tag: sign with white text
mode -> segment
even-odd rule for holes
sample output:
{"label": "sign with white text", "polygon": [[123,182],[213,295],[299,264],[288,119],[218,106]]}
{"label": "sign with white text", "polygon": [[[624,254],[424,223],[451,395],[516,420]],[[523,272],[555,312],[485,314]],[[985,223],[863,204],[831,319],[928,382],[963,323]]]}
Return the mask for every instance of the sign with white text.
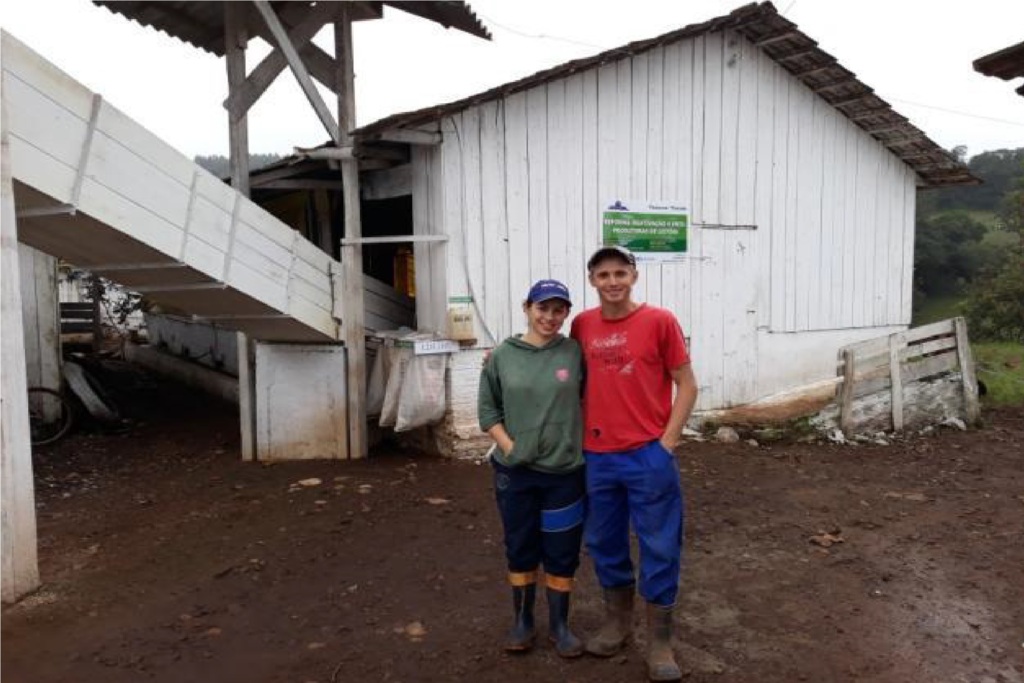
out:
{"label": "sign with white text", "polygon": [[689,210],[679,202],[648,202],[615,200],[602,207],[602,246],[622,245],[634,253],[638,262],[659,263],[684,260],[688,245]]}

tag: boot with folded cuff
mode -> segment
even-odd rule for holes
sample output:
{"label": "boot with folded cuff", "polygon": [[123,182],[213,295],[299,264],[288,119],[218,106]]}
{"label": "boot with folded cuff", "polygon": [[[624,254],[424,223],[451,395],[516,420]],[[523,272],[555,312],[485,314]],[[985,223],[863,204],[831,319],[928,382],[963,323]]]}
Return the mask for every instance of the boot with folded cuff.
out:
{"label": "boot with folded cuff", "polygon": [[571,630],[569,626],[569,619],[573,579],[548,575],[546,579],[547,587],[547,600],[549,612],[549,636],[555,647],[556,653],[562,658],[574,658],[583,654],[583,643]]}
{"label": "boot with folded cuff", "polygon": [[513,626],[506,638],[503,647],[506,652],[526,652],[533,648],[536,634],[534,619],[534,608],[536,593],[536,575],[534,571],[530,573],[510,573],[509,578],[512,588],[514,615],[514,621]]}

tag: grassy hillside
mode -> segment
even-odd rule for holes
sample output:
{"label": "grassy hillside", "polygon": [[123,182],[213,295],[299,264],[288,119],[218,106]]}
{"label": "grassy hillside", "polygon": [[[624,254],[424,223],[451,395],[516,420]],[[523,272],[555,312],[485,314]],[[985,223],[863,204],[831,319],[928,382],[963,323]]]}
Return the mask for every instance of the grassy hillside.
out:
{"label": "grassy hillside", "polygon": [[987,392],[982,401],[988,405],[1024,405],[1024,345],[1007,342],[984,342],[971,344],[975,358],[978,380],[986,385]]}
{"label": "grassy hillside", "polygon": [[911,326],[914,327],[954,317],[963,314],[960,307],[963,302],[963,296],[958,294],[943,296],[934,296],[926,298],[920,307],[913,315]]}

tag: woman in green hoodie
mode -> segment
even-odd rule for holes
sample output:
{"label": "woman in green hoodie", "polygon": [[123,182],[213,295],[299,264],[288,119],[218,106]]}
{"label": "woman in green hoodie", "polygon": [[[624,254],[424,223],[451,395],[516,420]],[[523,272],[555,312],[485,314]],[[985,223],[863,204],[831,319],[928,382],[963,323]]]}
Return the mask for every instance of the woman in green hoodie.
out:
{"label": "woman in green hoodie", "polygon": [[485,363],[479,387],[478,410],[480,426],[496,441],[493,459],[497,503],[504,527],[506,553],[515,614],[514,626],[504,646],[507,651],[529,651],[535,639],[533,611],[539,567],[543,564],[549,613],[549,634],[560,657],[575,657],[583,653],[582,643],[568,627],[570,597],[579,560],[585,509],[585,481],[583,472],[581,393],[583,378],[583,357],[578,343],[559,333],[572,307],[568,289],[559,281],[542,279],[532,286],[523,305],[528,325],[527,333],[510,337],[496,348]]}

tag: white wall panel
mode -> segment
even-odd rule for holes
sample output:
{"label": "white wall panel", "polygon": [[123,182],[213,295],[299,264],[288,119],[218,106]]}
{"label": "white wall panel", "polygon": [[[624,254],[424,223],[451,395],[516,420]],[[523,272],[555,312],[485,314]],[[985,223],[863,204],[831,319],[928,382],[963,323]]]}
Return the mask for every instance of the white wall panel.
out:
{"label": "white wall panel", "polygon": [[514,256],[509,251],[507,213],[505,209],[505,184],[504,105],[499,101],[482,105],[480,120],[480,178],[482,189],[481,196],[479,240],[482,250],[479,266],[482,270],[481,285],[482,289],[481,300],[488,302],[486,309],[488,327],[497,342],[507,336],[513,323],[518,324],[521,317],[516,311],[518,295],[510,293],[508,273],[510,259]]}
{"label": "white wall panel", "polygon": [[347,412],[346,383],[338,380],[345,377],[346,367],[345,348],[339,345],[313,345],[257,343],[256,348],[256,427],[257,459],[262,460],[342,459],[348,458],[347,439]]}
{"label": "white wall panel", "polygon": [[[505,159],[506,171],[505,211],[507,216],[509,260],[507,266],[508,287],[511,301],[521,301],[530,284],[529,177],[530,173],[528,147],[527,118],[527,98],[525,93],[517,93],[504,100]],[[523,326],[523,317],[510,313],[510,328],[503,330],[504,337],[517,331]]]}
{"label": "white wall panel", "polygon": [[[588,257],[594,243],[586,239],[584,225],[594,220],[584,213],[588,205],[585,199],[584,140],[589,135],[592,139],[596,132],[596,121],[584,122],[586,87],[584,74],[569,77],[565,82],[565,111],[564,124],[560,136],[565,154],[560,160],[559,174],[564,180],[564,188],[554,205],[558,209],[552,213],[561,220],[564,236],[565,258],[560,267],[553,264],[552,275],[564,281],[575,299],[577,311],[584,309],[582,295],[588,286],[583,265]],[[592,89],[590,96],[596,98],[596,93]],[[589,109],[594,110],[595,101]]]}
{"label": "white wall panel", "polygon": [[527,140],[528,234],[530,247],[528,264],[530,282],[546,277],[549,272],[549,244],[548,201],[550,188],[548,178],[549,149],[548,144],[548,91],[546,86],[540,86],[527,92]]}

